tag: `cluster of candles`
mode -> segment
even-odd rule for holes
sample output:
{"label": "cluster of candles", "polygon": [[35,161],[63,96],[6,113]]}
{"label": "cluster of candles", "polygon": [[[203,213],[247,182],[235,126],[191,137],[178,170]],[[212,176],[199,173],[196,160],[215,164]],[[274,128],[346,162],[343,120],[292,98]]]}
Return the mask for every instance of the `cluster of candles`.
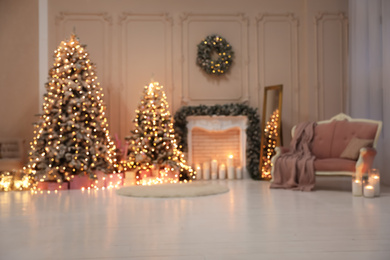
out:
{"label": "cluster of candles", "polygon": [[243,174],[242,168],[243,167],[239,166],[235,168],[233,161],[233,155],[229,155],[226,162],[226,165],[223,163],[218,164],[218,161],[215,159],[212,160],[211,163],[208,161],[204,162],[202,166],[198,164],[195,168],[196,168],[196,177],[198,180],[201,179],[207,180],[212,179],[214,180],[219,179],[241,179]]}
{"label": "cluster of candles", "polygon": [[376,169],[371,169],[368,174],[368,178],[366,178],[363,182],[363,180],[362,176],[357,175],[352,178],[352,192],[354,196],[363,196],[368,198],[372,198],[376,196],[379,196],[380,192],[380,175],[378,170]]}

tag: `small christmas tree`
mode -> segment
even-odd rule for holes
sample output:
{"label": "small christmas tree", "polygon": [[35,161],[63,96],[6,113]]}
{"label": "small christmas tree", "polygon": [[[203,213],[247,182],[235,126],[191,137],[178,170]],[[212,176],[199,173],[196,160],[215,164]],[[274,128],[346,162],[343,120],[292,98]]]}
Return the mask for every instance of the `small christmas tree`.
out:
{"label": "small christmas tree", "polygon": [[114,167],[116,163],[115,146],[109,135],[107,120],[105,116],[105,106],[102,99],[103,95],[95,74],[95,66],[89,59],[85,47],[80,44],[76,36],[72,34],[69,41],[63,41],[54,53],[54,63],[49,72],[49,79],[45,86],[47,91],[44,96],[43,113],[35,126],[34,136],[31,146],[27,168],[32,177],[39,181],[52,180],[60,182],[64,180],[69,180],[71,175],[88,174],[91,178],[95,177],[95,170],[114,172]]}
{"label": "small christmas tree", "polygon": [[264,128],[264,132],[265,140],[262,148],[263,150],[263,156],[262,161],[263,163],[261,167],[262,176],[260,176],[264,179],[270,179],[271,177],[271,169],[272,165],[271,160],[272,156],[274,156],[276,152],[275,149],[278,144],[277,145],[278,135],[279,115],[279,111],[277,108],[271,115],[268,121],[267,122],[265,130]]}
{"label": "small christmas tree", "polygon": [[[169,111],[165,93],[162,86],[156,82],[152,82],[149,86],[145,86],[144,91],[144,95],[136,111],[136,117],[134,120],[135,128],[131,133],[133,134],[126,138],[128,142],[128,151],[129,155],[128,159],[130,167],[136,169],[138,176],[141,171],[159,171],[157,172],[177,171],[179,175],[179,181],[185,181],[195,179],[195,173],[191,167],[186,165],[183,154],[178,150],[173,125],[173,121]],[[154,176],[160,178],[164,176]]]}

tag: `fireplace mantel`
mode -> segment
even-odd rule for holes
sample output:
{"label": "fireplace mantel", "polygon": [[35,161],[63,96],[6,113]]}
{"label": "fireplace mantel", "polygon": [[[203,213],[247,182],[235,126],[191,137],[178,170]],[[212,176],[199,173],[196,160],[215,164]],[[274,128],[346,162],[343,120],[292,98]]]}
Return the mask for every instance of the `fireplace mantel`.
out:
{"label": "fireplace mantel", "polygon": [[248,120],[246,116],[221,116],[214,115],[210,116],[188,116],[187,119],[188,123],[186,128],[190,131],[195,127],[202,128],[209,131],[221,131],[229,129],[233,127],[238,127],[245,132],[247,125]]}

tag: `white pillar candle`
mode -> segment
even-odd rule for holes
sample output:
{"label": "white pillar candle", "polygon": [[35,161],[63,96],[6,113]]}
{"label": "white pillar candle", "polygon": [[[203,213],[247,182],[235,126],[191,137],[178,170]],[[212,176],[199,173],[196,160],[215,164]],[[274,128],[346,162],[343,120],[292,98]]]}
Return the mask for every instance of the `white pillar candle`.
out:
{"label": "white pillar candle", "polygon": [[210,166],[209,162],[204,162],[203,165],[203,179],[208,180],[210,179]]}
{"label": "white pillar candle", "polygon": [[202,178],[202,170],[200,165],[198,163],[195,168],[196,168],[196,179],[199,180]]}
{"label": "white pillar candle", "polygon": [[211,179],[214,180],[218,179],[218,173],[216,172],[212,172],[211,175]]}
{"label": "white pillar candle", "polygon": [[227,159],[227,171],[228,179],[233,179],[235,178],[234,174],[235,175],[233,163],[233,155],[229,155]]}
{"label": "white pillar candle", "polygon": [[369,180],[369,184],[373,186],[374,190],[374,192],[375,196],[379,196],[380,192],[380,178],[379,174],[373,174],[375,175],[370,175]]}
{"label": "white pillar candle", "polygon": [[358,179],[354,179],[352,183],[352,192],[353,196],[362,196],[362,184],[361,180]]}
{"label": "white pillar candle", "polygon": [[235,179],[235,171],[233,166],[229,166],[227,170],[228,179]]}
{"label": "white pillar candle", "polygon": [[218,164],[217,160],[213,159],[215,160],[212,160],[211,165],[211,173],[218,173]]}
{"label": "white pillar candle", "polygon": [[364,197],[371,198],[373,198],[375,195],[374,187],[371,185],[366,185],[364,188]]}
{"label": "white pillar candle", "polygon": [[226,177],[226,168],[224,164],[221,164],[219,168],[219,179],[225,179]]}
{"label": "white pillar candle", "polygon": [[227,167],[230,168],[228,167],[233,167],[233,155],[229,155],[227,161]]}
{"label": "white pillar candle", "polygon": [[238,179],[242,179],[242,169],[239,165],[236,169],[236,178]]}

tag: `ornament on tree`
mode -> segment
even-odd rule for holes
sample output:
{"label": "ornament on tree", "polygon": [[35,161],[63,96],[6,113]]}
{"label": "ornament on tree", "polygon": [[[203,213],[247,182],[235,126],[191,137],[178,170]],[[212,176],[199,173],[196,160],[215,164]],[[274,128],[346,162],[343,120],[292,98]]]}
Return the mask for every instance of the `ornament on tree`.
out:
{"label": "ornament on tree", "polygon": [[[187,165],[183,154],[178,148],[173,127],[173,120],[168,109],[168,105],[163,87],[156,82],[153,82],[144,88],[144,95],[136,111],[136,116],[134,120],[135,128],[130,136],[126,138],[128,145],[128,166],[136,170],[138,179],[144,176],[141,172],[157,172],[154,176],[157,183],[165,182],[167,177],[169,182],[175,182],[178,180],[172,177],[175,175],[171,173],[175,171],[179,181],[192,181],[195,177],[195,173],[193,169]],[[138,180],[138,184],[145,184],[145,181]]]}
{"label": "ornament on tree", "polygon": [[68,41],[63,41],[54,53],[54,63],[49,72],[49,81],[45,84],[46,89],[43,105],[43,113],[35,125],[34,136],[29,154],[27,169],[31,177],[40,181],[51,180],[59,182],[70,179],[72,175],[88,174],[91,178],[95,177],[95,170],[113,173],[117,166],[114,142],[110,138],[103,100],[102,90],[95,74],[95,67],[88,58],[89,55],[84,46],[80,44],[78,39],[73,33]]}

